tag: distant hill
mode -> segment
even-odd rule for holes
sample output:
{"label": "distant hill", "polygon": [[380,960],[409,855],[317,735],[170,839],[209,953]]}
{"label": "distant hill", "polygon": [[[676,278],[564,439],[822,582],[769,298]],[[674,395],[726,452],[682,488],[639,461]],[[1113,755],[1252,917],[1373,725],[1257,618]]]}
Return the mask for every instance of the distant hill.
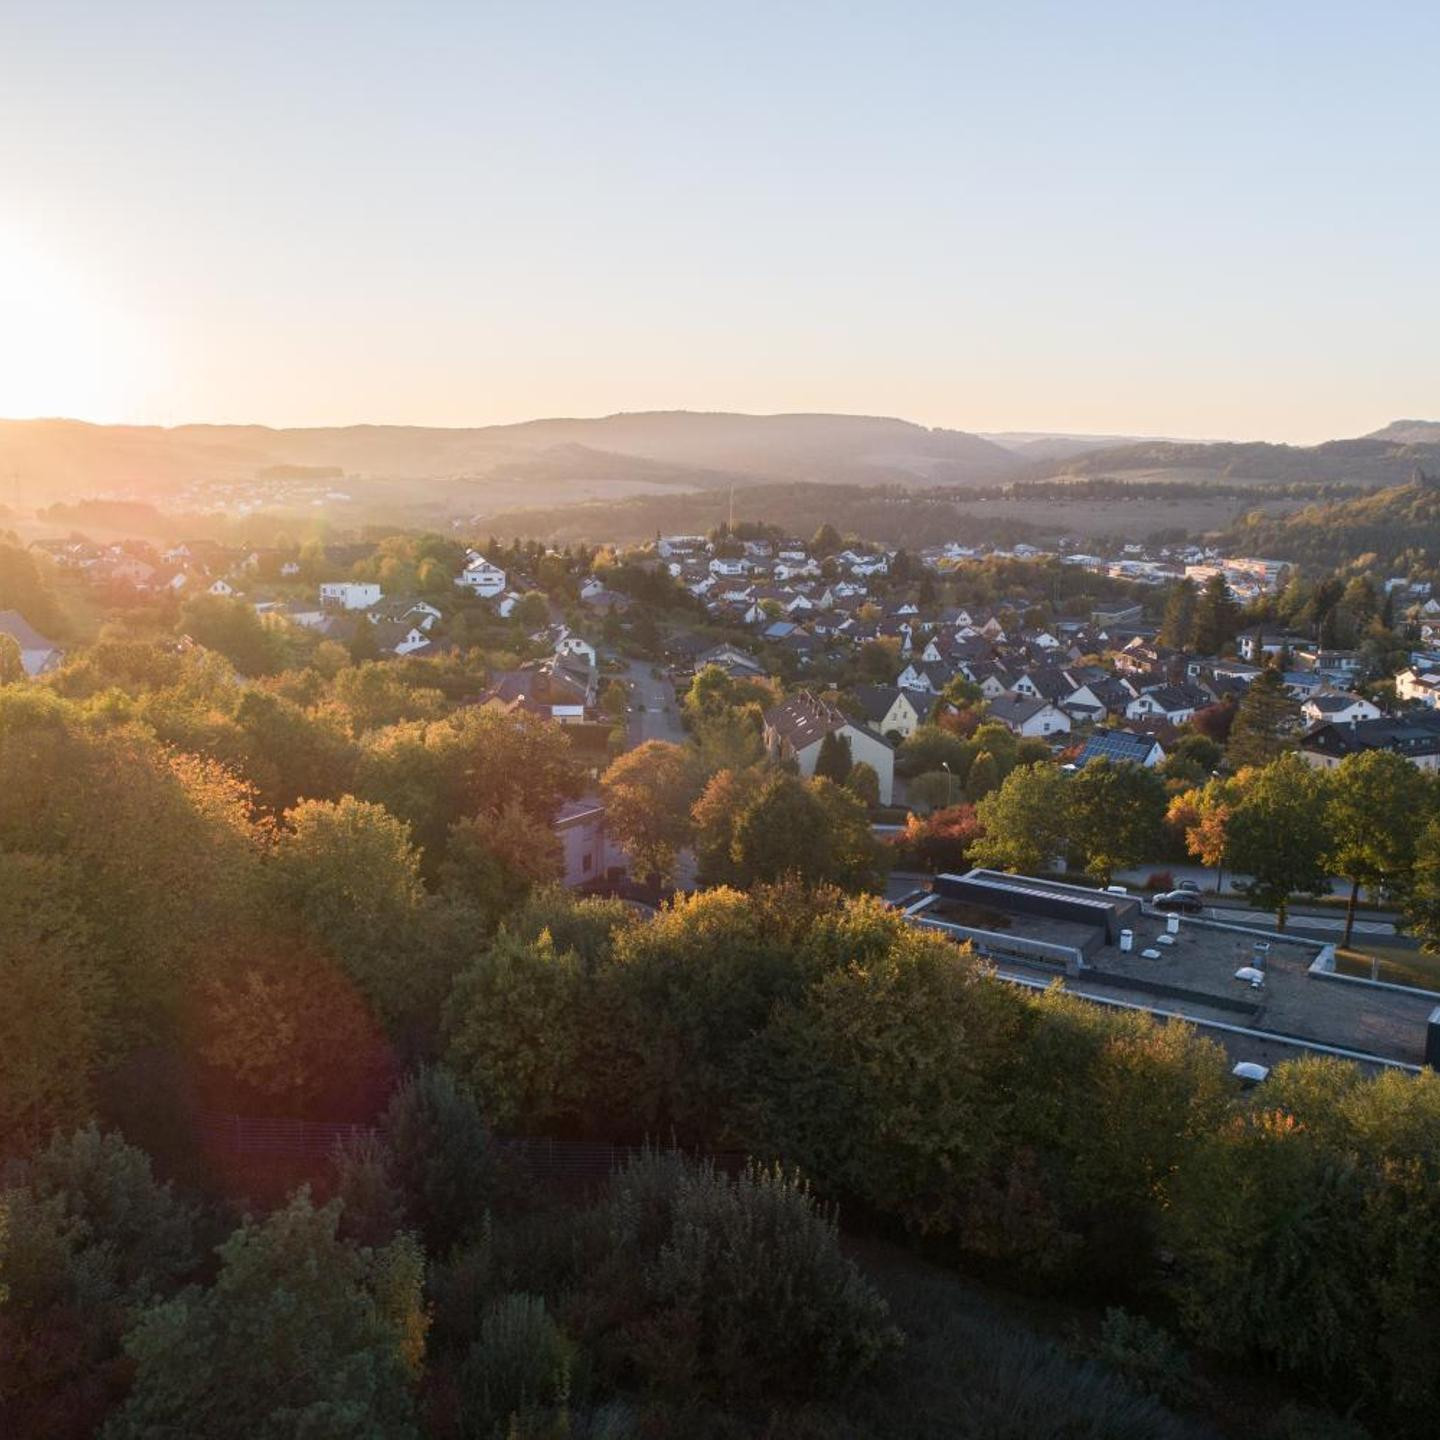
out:
{"label": "distant hill", "polygon": [[1037,463],[1064,460],[1098,451],[1107,451],[1160,440],[1166,437],[1078,434],[1059,432],[980,432],[981,437],[1003,447],[1024,460]]}
{"label": "distant hill", "polygon": [[1402,444],[1440,445],[1440,421],[1397,420],[1365,437]]}
{"label": "distant hill", "polygon": [[1308,506],[1281,517],[1250,512],[1221,537],[1221,543],[1234,551],[1293,562],[1315,569],[1340,569],[1357,562],[1394,573],[1440,566],[1440,481],[1422,477],[1339,503]]}
{"label": "distant hill", "polygon": [[1226,481],[1265,484],[1305,482],[1339,482],[1380,488],[1405,482],[1421,467],[1440,474],[1440,436],[1437,432],[1436,443],[1417,443],[1369,437],[1331,441],[1310,448],[1268,443],[1213,443],[1153,441],[1094,451],[1030,469],[1028,477],[1100,477],[1157,479],[1171,474],[1175,479],[1196,480],[1209,475]]}
{"label": "distant hill", "polygon": [[855,483],[960,484],[994,481],[1021,468],[1018,459],[1004,448],[965,432],[921,427],[898,419],[823,414],[759,416],[720,413],[652,412],[583,419],[539,420],[504,426],[453,428],[360,425],[334,428],[273,429],[261,426],[187,425],[172,428],[92,425],[72,420],[0,421],[0,474],[34,502],[101,490],[159,497],[192,484],[240,482],[277,467],[323,468],[353,477],[410,480],[463,477],[480,481],[528,474],[538,482],[605,479],[623,494],[630,467],[645,488],[660,483],[689,487],[782,480],[838,480]]}

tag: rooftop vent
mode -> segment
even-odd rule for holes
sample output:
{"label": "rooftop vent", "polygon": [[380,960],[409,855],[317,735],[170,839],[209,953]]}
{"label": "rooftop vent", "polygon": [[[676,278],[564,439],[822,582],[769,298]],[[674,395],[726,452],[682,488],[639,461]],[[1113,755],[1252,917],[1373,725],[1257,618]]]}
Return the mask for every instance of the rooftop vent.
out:
{"label": "rooftop vent", "polygon": [[1247,983],[1253,988],[1262,988],[1265,982],[1264,970],[1248,965],[1242,967],[1235,972],[1234,978]]}

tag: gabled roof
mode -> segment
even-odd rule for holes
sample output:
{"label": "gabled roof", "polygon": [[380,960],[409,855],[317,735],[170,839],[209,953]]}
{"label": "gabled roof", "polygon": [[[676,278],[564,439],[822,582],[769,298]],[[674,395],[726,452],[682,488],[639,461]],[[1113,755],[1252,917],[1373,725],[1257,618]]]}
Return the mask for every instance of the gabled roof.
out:
{"label": "gabled roof", "polygon": [[764,716],[766,725],[795,750],[804,750],[828,734],[850,724],[848,718],[834,705],[821,699],[808,690],[800,690],[779,705],[767,711]]}

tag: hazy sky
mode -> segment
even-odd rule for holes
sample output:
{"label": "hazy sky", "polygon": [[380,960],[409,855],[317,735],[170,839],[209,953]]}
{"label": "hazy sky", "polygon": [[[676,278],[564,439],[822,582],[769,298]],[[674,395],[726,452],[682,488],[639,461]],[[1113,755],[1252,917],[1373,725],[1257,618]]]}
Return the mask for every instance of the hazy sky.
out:
{"label": "hazy sky", "polygon": [[1062,429],[1314,440],[1371,429],[1396,416],[1440,418],[1440,5],[1206,0],[812,3],[399,0],[389,3],[0,0],[0,415],[72,414],[99,420],[468,423],[652,408],[857,411],[972,429]]}

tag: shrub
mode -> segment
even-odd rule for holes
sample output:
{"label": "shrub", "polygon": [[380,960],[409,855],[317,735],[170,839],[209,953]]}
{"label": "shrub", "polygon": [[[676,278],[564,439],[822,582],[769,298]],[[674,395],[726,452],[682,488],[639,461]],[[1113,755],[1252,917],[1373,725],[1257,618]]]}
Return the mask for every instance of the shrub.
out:
{"label": "shrub", "polygon": [[470,1348],[459,1372],[461,1434],[468,1440],[484,1440],[516,1434],[544,1434],[543,1425],[565,1407],[569,1395],[572,1348],[548,1313],[542,1298],[526,1294],[509,1294],[493,1302],[484,1314],[478,1338]]}
{"label": "shrub", "polygon": [[408,1218],[418,1226],[431,1254],[441,1254],[479,1229],[496,1189],[496,1169],[488,1130],[476,1106],[443,1068],[426,1067],[413,1074],[396,1092],[380,1121],[380,1135],[392,1158],[392,1173],[405,1199]]}
{"label": "shrub", "polygon": [[1175,889],[1175,881],[1173,873],[1167,870],[1160,870],[1150,873],[1145,883],[1145,887],[1148,891],[1157,892],[1165,892]]}
{"label": "shrub", "polygon": [[1170,1404],[1182,1404],[1189,1398],[1192,1388],[1187,1357],[1167,1331],[1144,1318],[1120,1308],[1107,1308],[1096,1349],[1097,1358],[1129,1379],[1140,1388]]}
{"label": "shrub", "polygon": [[751,1167],[734,1180],[672,1154],[647,1153],[615,1178],[600,1209],[604,1228],[598,1267],[599,1304],[589,1318],[614,1345],[614,1357],[659,1389],[676,1395],[722,1397],[731,1405],[754,1397],[803,1396],[843,1390],[901,1343],[884,1301],[839,1249],[836,1217],[820,1209],[803,1182],[780,1171]]}

